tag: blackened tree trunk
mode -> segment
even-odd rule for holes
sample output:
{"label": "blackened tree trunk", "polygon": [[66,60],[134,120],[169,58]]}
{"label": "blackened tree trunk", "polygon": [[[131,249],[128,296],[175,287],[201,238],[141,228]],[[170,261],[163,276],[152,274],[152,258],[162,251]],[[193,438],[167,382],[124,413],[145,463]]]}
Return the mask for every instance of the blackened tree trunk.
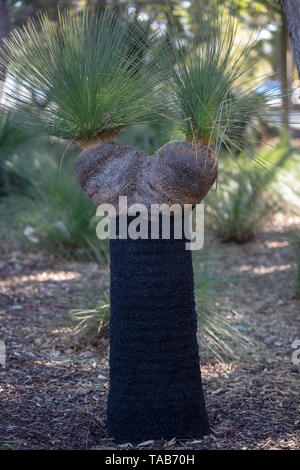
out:
{"label": "blackened tree trunk", "polygon": [[290,36],[293,49],[298,70],[300,77],[300,0],[279,0],[286,19],[288,31]]}
{"label": "blackened tree trunk", "polygon": [[[192,260],[191,251],[185,250],[185,239],[174,239],[171,229],[171,239],[167,240],[160,238],[156,240],[110,239],[111,272],[110,366],[110,388],[108,404],[108,432],[119,442],[141,442],[149,439],[174,438],[197,438],[209,433],[209,426],[202,388],[196,332],[197,328],[197,321],[195,309]],[[174,223],[171,216],[171,227]]]}

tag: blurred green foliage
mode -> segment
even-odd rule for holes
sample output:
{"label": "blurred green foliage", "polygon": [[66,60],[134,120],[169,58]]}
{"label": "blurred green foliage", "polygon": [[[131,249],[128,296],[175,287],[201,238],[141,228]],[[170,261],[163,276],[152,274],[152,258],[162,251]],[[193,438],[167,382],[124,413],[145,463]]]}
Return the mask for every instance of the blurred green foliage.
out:
{"label": "blurred green foliage", "polygon": [[171,121],[164,120],[160,122],[148,123],[130,127],[124,130],[124,132],[118,135],[117,139],[121,144],[137,147],[148,154],[152,154],[163,145],[172,140],[177,140],[184,139],[184,135],[176,129]]}
{"label": "blurred green foliage", "polygon": [[211,191],[204,200],[208,221],[212,228],[220,239],[226,242],[232,241],[242,243],[253,240],[262,223],[270,221],[272,215],[283,207],[283,200],[277,186],[277,180],[281,171],[292,157],[293,153],[288,141],[288,137],[284,135],[274,149],[265,151],[260,158],[263,165],[254,164],[246,158],[242,154],[234,159],[229,156],[220,159],[218,187],[216,191]]}
{"label": "blurred green foliage", "polygon": [[19,128],[16,122],[15,117],[13,112],[5,111],[1,111],[0,114],[0,195],[6,194],[7,192],[24,186],[25,182],[23,175],[19,175],[12,171],[11,167],[13,162],[18,158],[18,149],[23,146],[33,137],[31,133],[25,131]]}
{"label": "blurred green foliage", "polygon": [[[13,232],[15,239],[23,246],[30,243],[32,248],[36,246],[63,258],[83,260],[96,260],[103,264],[107,261],[108,251],[108,243],[104,241],[99,241],[96,236],[96,224],[99,219],[95,217],[96,208],[83,192],[77,181],[72,168],[74,156],[79,152],[73,148],[67,151],[65,144],[58,141],[51,142],[45,138],[32,141],[32,146],[20,149],[17,158],[9,158],[6,162],[10,169],[10,174],[14,177],[23,179],[26,183],[21,190],[14,190],[2,199],[3,203],[1,222],[1,234],[3,238],[10,239]],[[64,159],[63,153],[68,154]]]}

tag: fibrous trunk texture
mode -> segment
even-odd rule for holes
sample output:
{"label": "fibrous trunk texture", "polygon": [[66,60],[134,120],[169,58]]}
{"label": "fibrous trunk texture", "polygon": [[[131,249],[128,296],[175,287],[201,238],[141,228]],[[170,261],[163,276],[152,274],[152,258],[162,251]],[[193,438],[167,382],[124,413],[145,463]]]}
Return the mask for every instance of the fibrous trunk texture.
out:
{"label": "fibrous trunk texture", "polygon": [[119,196],[127,196],[129,204],[142,203],[149,209],[151,204],[195,204],[200,202],[210,189],[217,175],[217,162],[216,157],[212,150],[205,146],[184,141],[174,141],[166,144],[162,147],[152,156],[148,156],[143,152],[136,148],[124,146],[114,142],[109,142],[84,150],[78,157],[75,163],[75,171],[82,188],[95,204],[110,203],[117,207]]}
{"label": "fibrous trunk texture", "polygon": [[160,233],[160,240],[150,240],[115,239],[110,241],[111,277],[110,364],[110,388],[108,404],[108,432],[119,442],[139,442],[151,439],[171,438],[175,437],[185,439],[200,437],[209,432],[209,427],[202,389],[196,333],[197,327],[197,320],[195,311],[193,273],[191,252],[185,249],[185,239],[162,239]]}

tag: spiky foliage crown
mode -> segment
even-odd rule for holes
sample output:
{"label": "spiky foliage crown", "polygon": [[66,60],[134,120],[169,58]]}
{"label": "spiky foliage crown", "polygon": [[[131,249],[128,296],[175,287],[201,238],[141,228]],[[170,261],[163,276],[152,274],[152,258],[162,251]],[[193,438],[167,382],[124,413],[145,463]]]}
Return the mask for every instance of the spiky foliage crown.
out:
{"label": "spiky foliage crown", "polygon": [[160,86],[159,74],[155,73],[157,62],[147,30],[132,17],[122,20],[112,13],[105,12],[100,15],[89,10],[82,13],[67,12],[59,13],[59,23],[52,22],[46,15],[41,15],[37,21],[30,20],[27,25],[13,32],[6,41],[4,58],[10,77],[19,85],[7,91],[7,98],[22,115],[26,114],[24,121],[48,134],[74,141],[82,147],[86,147],[110,138],[127,126],[148,120],[155,115],[153,96]]}
{"label": "spiky foliage crown", "polygon": [[[199,142],[214,147],[217,152],[222,144],[231,149],[242,150],[241,138],[246,126],[253,124],[252,118],[260,119],[269,119],[265,97],[255,92],[256,84],[248,78],[257,60],[251,54],[256,41],[251,37],[245,45],[236,44],[237,24],[232,17],[226,17],[221,10],[215,10],[212,15],[200,17],[197,22],[199,34],[191,40],[181,39],[180,34],[176,32],[171,35],[168,48],[165,49],[164,60],[166,71],[169,77],[169,84],[170,104],[176,124],[185,135],[187,140]],[[274,90],[274,97],[278,95],[278,90]],[[272,100],[271,92],[267,102]]]}

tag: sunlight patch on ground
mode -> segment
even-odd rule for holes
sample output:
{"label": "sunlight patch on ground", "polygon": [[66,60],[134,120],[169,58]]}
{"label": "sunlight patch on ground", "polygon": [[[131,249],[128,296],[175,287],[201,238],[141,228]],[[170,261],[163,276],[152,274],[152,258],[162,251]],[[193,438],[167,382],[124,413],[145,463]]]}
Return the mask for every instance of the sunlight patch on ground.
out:
{"label": "sunlight patch on ground", "polygon": [[3,386],[0,385],[0,394],[1,394],[5,392],[9,392],[14,391],[16,390],[16,386],[12,384],[8,383],[7,383]]}
{"label": "sunlight patch on ground", "polygon": [[279,230],[280,229],[297,226],[300,225],[300,215],[296,214],[288,214],[284,212],[277,212],[272,218],[272,223],[273,229]]}
{"label": "sunlight patch on ground", "polygon": [[34,360],[33,363],[34,365],[46,367],[57,367],[60,365],[65,365],[68,363],[72,363],[72,361],[71,359],[59,360],[44,360],[38,359],[40,360]]}
{"label": "sunlight patch on ground", "polygon": [[[60,354],[58,358],[40,359],[33,360],[33,364],[37,366],[47,367],[54,368],[66,371],[72,369],[73,365],[73,359],[71,358],[62,359]],[[100,365],[97,362],[91,359],[84,360],[84,358],[78,354],[76,358],[81,360],[80,366],[76,363],[76,370],[80,370],[84,372],[89,372],[95,369]],[[106,376],[100,374],[103,378],[107,380]],[[56,353],[56,350],[51,353]],[[104,384],[102,382],[101,386]],[[96,385],[94,383],[94,388]]]}
{"label": "sunlight patch on ground", "polygon": [[56,334],[55,335],[57,334],[66,333],[70,333],[74,330],[70,327],[63,327],[57,328],[57,327],[53,329],[49,332],[52,334]]}
{"label": "sunlight patch on ground", "polygon": [[293,448],[293,447],[297,446],[297,437],[291,434],[290,436],[283,436],[276,439],[277,438],[268,438],[263,441],[258,442],[258,447],[259,449],[263,449],[265,448],[269,450],[283,450],[284,448],[289,449]]}
{"label": "sunlight patch on ground", "polygon": [[266,247],[271,249],[272,248],[280,248],[285,246],[289,246],[289,242],[287,241],[266,241],[265,244]]}
{"label": "sunlight patch on ground", "polygon": [[14,276],[7,279],[3,281],[0,281],[0,287],[7,287],[13,285],[17,285],[30,282],[46,282],[53,281],[57,282],[73,280],[78,278],[82,276],[82,274],[78,272],[74,271],[60,271],[52,272],[45,271],[39,273],[27,275]]}
{"label": "sunlight patch on ground", "polygon": [[201,367],[202,374],[204,378],[209,380],[209,379],[222,377],[229,378],[229,376],[239,368],[239,365],[234,363],[210,363],[208,364],[202,364]]}
{"label": "sunlight patch on ground", "polygon": [[288,270],[292,268],[292,264],[282,265],[275,265],[267,267],[265,266],[254,267],[251,265],[247,265],[245,264],[240,266],[237,270],[240,272],[244,272],[251,271],[255,274],[258,275],[263,275],[273,273],[273,272],[284,271]]}

